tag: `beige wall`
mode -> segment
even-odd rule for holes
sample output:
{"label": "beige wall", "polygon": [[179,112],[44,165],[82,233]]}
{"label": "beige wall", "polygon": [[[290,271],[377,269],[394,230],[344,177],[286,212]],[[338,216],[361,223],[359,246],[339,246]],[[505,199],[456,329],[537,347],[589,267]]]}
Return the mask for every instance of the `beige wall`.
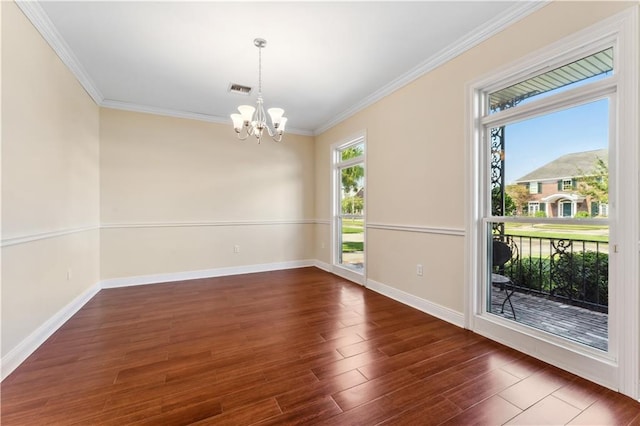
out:
{"label": "beige wall", "polygon": [[[2,280],[2,353],[3,357],[75,298],[99,281],[99,178],[98,109],[73,76],[13,2],[2,2]],[[62,236],[65,232],[89,228]]]}
{"label": "beige wall", "polygon": [[[461,313],[464,309],[463,267],[465,238],[457,234],[465,228],[464,194],[465,174],[465,87],[467,83],[634,4],[617,2],[553,2],[493,37],[395,92],[317,137],[316,146],[316,216],[327,221],[330,217],[330,146],[359,131],[367,130],[367,221],[374,224],[415,226],[424,228],[445,228],[451,230],[451,235],[375,229],[368,231],[367,240],[368,255],[367,262],[368,278]],[[320,224],[317,231],[317,241],[330,241],[330,226]],[[330,263],[330,251],[318,247],[315,254],[319,260]],[[425,277],[416,277],[416,263],[424,264]]]}
{"label": "beige wall", "polygon": [[[238,142],[230,126],[204,122],[108,109],[100,109],[101,219],[103,224],[101,254],[102,279],[171,273],[235,266],[313,259],[314,169],[313,137],[288,134],[280,144],[266,138],[258,145],[253,138]],[[234,253],[234,245],[240,245],[240,253]]]}

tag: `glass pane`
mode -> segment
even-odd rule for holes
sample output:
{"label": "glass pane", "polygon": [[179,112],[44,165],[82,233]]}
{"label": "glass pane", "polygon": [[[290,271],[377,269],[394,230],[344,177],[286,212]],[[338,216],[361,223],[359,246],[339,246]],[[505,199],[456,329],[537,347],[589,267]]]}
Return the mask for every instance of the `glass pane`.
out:
{"label": "glass pane", "polygon": [[[491,234],[489,249],[489,273],[487,279],[487,312],[604,351],[608,350],[608,288],[609,224],[576,226],[561,223],[551,224],[512,223],[491,223],[489,230]],[[503,233],[494,231],[502,227]]]}
{"label": "glass pane", "polygon": [[[340,264],[356,270],[362,270],[364,266],[364,198],[365,194],[364,183],[364,164],[356,164],[352,166],[342,168],[339,170],[341,182],[340,183],[340,246]],[[348,149],[352,153],[358,153],[358,145]],[[346,151],[341,153],[344,155]]]}
{"label": "glass pane", "polygon": [[514,107],[531,99],[537,99],[590,82],[609,76],[613,73],[613,48],[607,49],[558,68],[536,76],[501,90],[489,94],[489,106],[490,114]]}
{"label": "glass pane", "polygon": [[557,218],[606,218],[609,194],[608,163],[608,98],[490,130],[491,148],[491,203],[493,216],[527,216]]}
{"label": "glass pane", "polygon": [[344,161],[364,155],[364,142],[356,145],[351,146],[340,151],[340,161]]}
{"label": "glass pane", "polygon": [[342,239],[341,244],[341,258],[340,263],[345,266],[359,270],[363,269],[364,265],[364,221],[362,217],[341,218],[341,235]]}
{"label": "glass pane", "polygon": [[364,207],[364,165],[358,164],[353,166],[344,168],[340,170],[341,182],[341,214],[355,214],[362,215]]}
{"label": "glass pane", "polygon": [[[489,130],[491,149],[490,173],[491,183],[491,216],[500,216],[545,218],[544,222],[504,222],[497,218],[487,227],[488,244],[486,300],[487,312],[604,351],[608,351],[609,237],[608,209],[609,205],[608,169],[609,125],[609,99],[594,102]],[[589,218],[602,220],[581,224],[567,223],[566,218]]]}

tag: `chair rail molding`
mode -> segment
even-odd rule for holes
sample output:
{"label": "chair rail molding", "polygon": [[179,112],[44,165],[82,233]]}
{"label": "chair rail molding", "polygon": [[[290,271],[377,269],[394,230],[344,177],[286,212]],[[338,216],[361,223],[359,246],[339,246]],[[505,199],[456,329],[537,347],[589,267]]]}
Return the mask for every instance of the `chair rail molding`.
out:
{"label": "chair rail molding", "polygon": [[457,236],[465,236],[465,232],[464,228],[454,228],[434,227],[418,225],[403,225],[393,224],[373,223],[369,222],[366,226],[367,229],[374,229],[394,231],[419,233],[435,234]]}
{"label": "chair rail molding", "polygon": [[45,239],[54,238],[67,235],[101,229],[97,224],[92,226],[88,226],[71,228],[66,228],[57,230],[31,234],[28,234],[2,239],[0,246],[3,247],[26,243]]}

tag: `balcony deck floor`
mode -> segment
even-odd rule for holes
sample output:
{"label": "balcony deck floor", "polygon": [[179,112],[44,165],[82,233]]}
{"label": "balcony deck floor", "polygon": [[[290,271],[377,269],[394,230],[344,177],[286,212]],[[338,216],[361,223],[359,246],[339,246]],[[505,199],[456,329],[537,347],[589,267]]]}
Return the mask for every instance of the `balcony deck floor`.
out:
{"label": "balcony deck floor", "polygon": [[[583,308],[569,305],[537,296],[516,292],[511,296],[511,301],[514,307],[516,322],[533,327],[601,350],[606,351],[608,346],[608,314],[593,311]],[[508,303],[505,304],[504,313],[501,313],[501,305],[505,298],[505,291],[494,288],[492,292],[492,311],[496,315],[513,320],[514,316]]]}

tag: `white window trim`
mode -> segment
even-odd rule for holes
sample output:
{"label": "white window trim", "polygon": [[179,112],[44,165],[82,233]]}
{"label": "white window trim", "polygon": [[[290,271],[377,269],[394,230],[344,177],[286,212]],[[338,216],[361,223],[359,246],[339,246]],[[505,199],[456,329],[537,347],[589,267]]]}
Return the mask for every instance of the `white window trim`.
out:
{"label": "white window trim", "polygon": [[[465,260],[465,327],[613,389],[636,399],[640,398],[640,313],[638,307],[640,293],[638,255],[640,249],[638,215],[639,208],[638,123],[638,20],[639,6],[635,6],[540,50],[511,66],[496,71],[489,76],[467,84],[466,120],[466,166],[467,176],[465,188],[466,233]],[[477,248],[483,236],[485,222],[481,219],[487,203],[480,195],[488,177],[483,167],[481,142],[485,125],[513,121],[517,115],[535,113],[541,115],[576,103],[576,99],[610,95],[612,78],[616,80],[617,92],[614,96],[618,120],[617,134],[611,136],[618,139],[618,151],[612,153],[617,159],[616,181],[625,183],[624,192],[616,185],[618,206],[613,206],[617,216],[618,227],[626,231],[616,237],[617,272],[622,276],[636,278],[617,281],[618,288],[610,309],[610,315],[619,326],[610,333],[610,340],[617,346],[616,359],[606,359],[587,348],[558,341],[552,336],[537,333],[510,321],[479,316],[484,300],[479,294],[487,248],[478,253]],[[483,116],[485,106],[481,102],[480,91],[491,92],[525,79],[530,75],[542,71],[539,64],[552,65],[581,58],[610,44],[614,45],[615,75],[589,85],[591,94],[577,88],[557,95],[553,105],[534,102],[478,119]]]}
{"label": "white window trim", "polygon": [[[366,191],[367,183],[366,159],[367,157],[367,144],[366,131],[363,130],[351,136],[333,144],[330,146],[331,154],[331,179],[332,197],[330,217],[331,217],[331,258],[330,271],[339,276],[361,285],[365,286],[367,277],[367,252],[367,229],[366,225],[367,201],[366,192],[365,193],[363,213],[364,222],[365,226],[363,226],[365,254],[364,267],[362,272],[357,272],[352,269],[337,264],[338,254],[338,250],[336,246],[336,241],[338,228],[336,224],[336,217],[340,204],[341,183],[338,177],[338,169],[351,166],[356,164],[363,163],[365,168],[364,185]],[[341,159],[338,151],[356,145],[364,143],[364,152],[363,156],[343,161]]]}
{"label": "white window trim", "polygon": [[[530,182],[529,187],[529,193],[532,194],[538,194],[539,192],[539,183],[537,182]],[[535,192],[534,190],[535,188]]]}

